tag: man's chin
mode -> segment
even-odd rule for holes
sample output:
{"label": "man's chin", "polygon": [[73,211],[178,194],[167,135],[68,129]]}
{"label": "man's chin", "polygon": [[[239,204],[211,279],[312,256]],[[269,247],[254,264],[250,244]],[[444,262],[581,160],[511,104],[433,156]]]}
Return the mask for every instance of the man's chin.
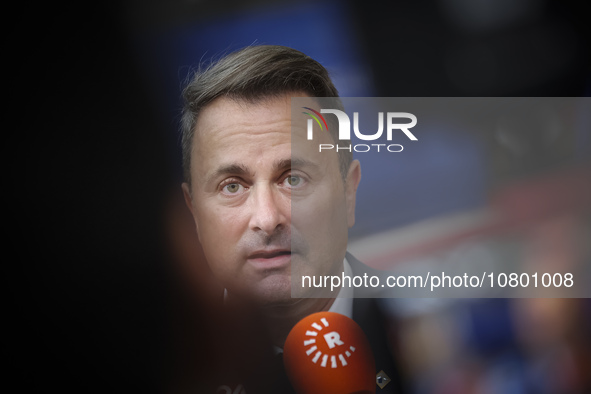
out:
{"label": "man's chin", "polygon": [[289,305],[296,300],[292,298],[290,276],[277,276],[273,278],[266,278],[257,282],[248,284],[241,284],[241,288],[234,292],[230,291],[231,294],[249,299],[253,302],[262,306],[273,305]]}
{"label": "man's chin", "polygon": [[295,301],[291,295],[291,288],[290,286],[286,288],[260,288],[256,289],[253,295],[254,301],[263,306],[268,305],[289,305]]}

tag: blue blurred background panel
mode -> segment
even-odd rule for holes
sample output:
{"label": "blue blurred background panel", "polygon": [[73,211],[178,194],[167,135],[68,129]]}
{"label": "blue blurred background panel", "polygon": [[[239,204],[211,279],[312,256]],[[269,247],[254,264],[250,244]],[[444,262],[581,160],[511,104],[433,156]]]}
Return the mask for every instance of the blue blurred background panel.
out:
{"label": "blue blurred background panel", "polygon": [[317,2],[293,2],[255,7],[239,11],[232,11],[187,24],[175,25],[143,31],[135,37],[140,51],[139,55],[149,74],[149,80],[159,92],[165,92],[165,97],[157,98],[171,114],[178,114],[181,103],[179,99],[183,82],[198,65],[207,63],[235,50],[250,45],[270,44],[288,46],[299,50],[316,59],[329,70],[341,96],[370,96],[374,94],[369,68],[365,60],[347,4],[339,1],[321,1]]}

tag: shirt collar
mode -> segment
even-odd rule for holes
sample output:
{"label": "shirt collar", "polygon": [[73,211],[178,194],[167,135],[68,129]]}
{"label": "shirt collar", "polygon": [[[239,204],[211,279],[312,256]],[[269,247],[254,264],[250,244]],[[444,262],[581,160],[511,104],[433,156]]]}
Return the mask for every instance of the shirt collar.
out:
{"label": "shirt collar", "polygon": [[[348,317],[352,319],[353,300],[354,296],[352,287],[341,287],[338,294],[328,312],[334,312],[339,313]],[[345,276],[352,277],[352,270],[346,258],[345,258],[343,262]]]}

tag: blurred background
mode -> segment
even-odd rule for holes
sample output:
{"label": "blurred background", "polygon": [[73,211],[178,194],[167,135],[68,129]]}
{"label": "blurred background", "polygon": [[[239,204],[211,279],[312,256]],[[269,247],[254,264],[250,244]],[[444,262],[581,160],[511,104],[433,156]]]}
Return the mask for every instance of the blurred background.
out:
{"label": "blurred background", "polygon": [[[330,71],[341,96],[426,97],[579,97],[591,94],[590,25],[584,2],[549,0],[280,1],[128,0],[87,4],[28,4],[16,18],[22,24],[12,29],[7,45],[15,54],[16,105],[23,109],[21,143],[3,147],[24,172],[10,192],[24,207],[17,210],[14,232],[25,244],[11,243],[25,281],[11,296],[20,303],[17,331],[25,334],[28,351],[16,351],[15,364],[24,366],[20,382],[28,388],[60,387],[69,391],[184,391],[172,384],[179,370],[205,381],[215,369],[215,346],[224,327],[212,304],[221,291],[208,272],[180,194],[181,171],[178,126],[183,82],[198,65],[250,44],[279,44],[299,49],[322,63]],[[417,261],[455,259],[512,258],[533,264],[546,260],[566,266],[590,263],[591,215],[590,181],[591,135],[588,112],[582,111],[578,123],[557,133],[543,130],[501,131],[469,135],[459,129],[437,135],[413,155],[362,162],[364,175],[358,198],[358,223],[351,232],[351,245],[360,259],[377,268]],[[400,358],[412,393],[583,393],[591,391],[590,299],[385,299],[383,306],[391,318],[391,346]],[[363,254],[362,244],[384,237],[397,240],[378,257]],[[375,202],[386,191],[396,212],[385,221]],[[387,185],[371,176],[387,165],[393,166]],[[180,348],[186,352],[182,368],[173,362]],[[489,222],[491,212],[506,219],[501,224]],[[180,346],[170,338],[183,338]]]}

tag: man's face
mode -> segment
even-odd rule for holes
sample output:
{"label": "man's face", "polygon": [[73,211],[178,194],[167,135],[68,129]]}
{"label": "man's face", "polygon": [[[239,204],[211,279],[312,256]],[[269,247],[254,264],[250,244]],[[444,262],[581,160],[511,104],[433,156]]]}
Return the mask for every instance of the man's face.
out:
{"label": "man's face", "polygon": [[[337,154],[333,152],[318,152],[318,143],[333,143],[329,134],[315,131],[313,141],[306,140],[306,116],[302,114],[301,128],[297,128],[291,133],[291,96],[303,96],[293,93],[253,103],[220,97],[202,110],[197,123],[191,156],[191,195],[187,185],[183,185],[186,199],[191,208],[205,255],[214,274],[232,294],[246,294],[265,304],[289,303],[291,298],[291,281],[292,267],[300,275],[327,275],[339,273],[346,250],[348,229],[354,222],[355,193],[360,177],[359,162],[353,161],[345,183],[340,172]],[[310,97],[307,107],[318,108],[316,101]]]}

